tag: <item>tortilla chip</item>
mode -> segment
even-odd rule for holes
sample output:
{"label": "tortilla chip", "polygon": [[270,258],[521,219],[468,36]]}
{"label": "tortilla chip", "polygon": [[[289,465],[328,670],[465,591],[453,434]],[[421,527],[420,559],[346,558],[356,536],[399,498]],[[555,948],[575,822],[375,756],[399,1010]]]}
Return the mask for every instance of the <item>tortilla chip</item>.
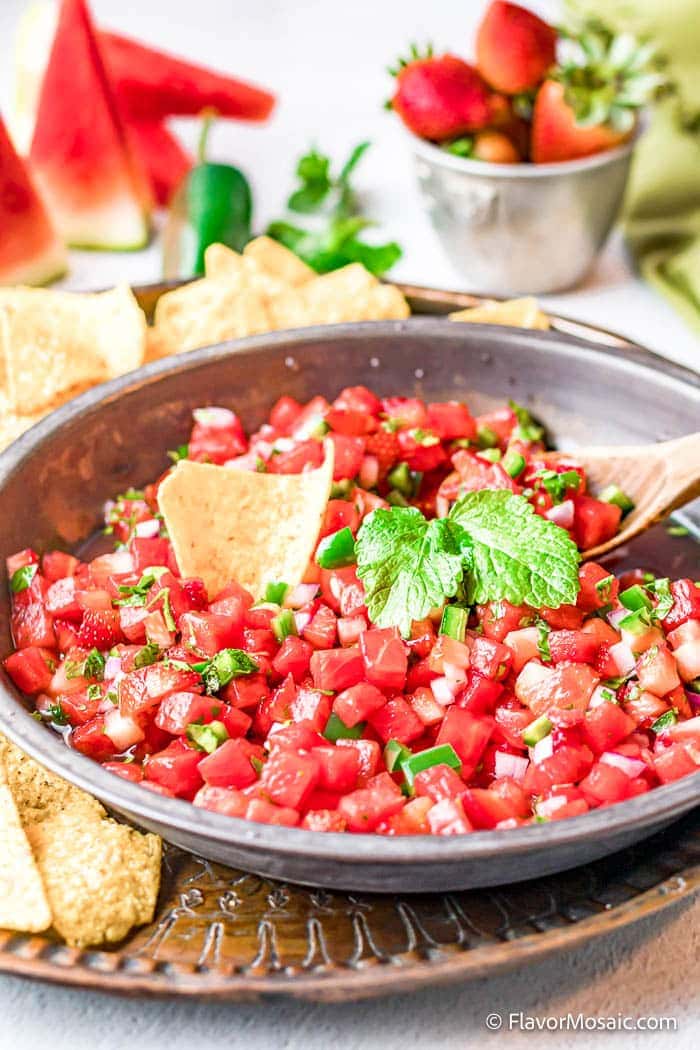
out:
{"label": "tortilla chip", "polygon": [[290,286],[299,286],[306,283],[316,277],[316,273],[292,252],[278,242],[266,236],[261,236],[252,240],[244,247],[243,256],[255,261],[262,270]]}
{"label": "tortilla chip", "polygon": [[112,819],[88,818],[69,809],[41,823],[29,825],[25,829],[47,892],[55,930],[72,946],[98,945],[122,940],[132,927],[152,921],[160,883],[161,841],[156,835],[141,833]]}
{"label": "tortilla chip", "polygon": [[0,928],[35,933],[45,930],[51,926],[52,916],[40,874],[3,771],[0,765]]}
{"label": "tortilla chip", "polygon": [[26,288],[7,289],[0,292],[0,354],[9,409],[18,415],[30,415],[62,402],[78,391],[138,367],[144,357],[146,324],[144,316],[128,287],[122,286],[107,292],[85,294]]}
{"label": "tortilla chip", "polygon": [[353,263],[330,273],[316,277],[299,287],[290,290],[270,304],[275,328],[293,328],[319,324],[328,324],[366,320],[401,319],[409,316],[410,310],[405,298],[395,286],[382,284],[359,263]]}
{"label": "tortilla chip", "polygon": [[158,301],[155,311],[155,331],[150,337],[159,348],[160,355],[182,352],[270,330],[272,326],[264,294],[248,287],[242,295],[240,282],[229,283],[224,281],[204,278],[164,294]]}
{"label": "tortilla chip", "polygon": [[84,819],[100,819],[106,815],[106,811],[96,799],[46,769],[27,755],[8,739],[0,734],[0,762],[5,770],[7,782],[23,825],[36,824],[50,820],[65,810],[69,809]]}
{"label": "tortilla chip", "polygon": [[537,299],[533,297],[523,297],[500,302],[494,301],[487,301],[480,305],[449,314],[449,319],[453,321],[492,324],[542,330],[546,330],[550,327],[548,318],[540,309]]}
{"label": "tortilla chip", "polygon": [[269,582],[282,580],[292,587],[300,583],[315,548],[330,492],[333,474],[333,446],[327,441],[325,459],[321,468],[296,475],[277,475],[252,472],[182,460],[159,487],[158,499],[181,574],[186,577],[198,577],[204,580],[209,595],[213,597],[234,579],[260,598]]}
{"label": "tortilla chip", "polygon": [[204,252],[205,273],[207,278],[235,284],[241,295],[253,293],[262,295],[266,300],[283,294],[289,287],[288,283],[261,268],[254,259],[236,252],[221,244],[217,243],[208,247]]}

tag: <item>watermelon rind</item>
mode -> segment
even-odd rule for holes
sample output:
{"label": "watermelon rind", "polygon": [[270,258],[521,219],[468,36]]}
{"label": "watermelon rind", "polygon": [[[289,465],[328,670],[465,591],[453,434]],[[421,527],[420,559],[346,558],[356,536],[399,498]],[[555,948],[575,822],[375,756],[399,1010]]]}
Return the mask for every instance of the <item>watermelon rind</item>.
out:
{"label": "watermelon rind", "polygon": [[62,278],[68,271],[68,261],[64,243],[57,237],[53,242],[49,243],[46,248],[32,258],[8,268],[3,268],[0,258],[0,285],[25,285],[38,286],[47,285]]}

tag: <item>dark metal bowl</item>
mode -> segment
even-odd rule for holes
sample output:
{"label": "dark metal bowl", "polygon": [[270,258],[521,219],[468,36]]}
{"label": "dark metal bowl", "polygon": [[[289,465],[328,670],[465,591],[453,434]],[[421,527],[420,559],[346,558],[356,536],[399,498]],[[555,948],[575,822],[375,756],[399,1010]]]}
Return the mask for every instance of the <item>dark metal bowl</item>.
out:
{"label": "dark metal bowl", "polygon": [[[272,402],[283,392],[303,400],[318,392],[332,397],[343,385],[365,383],[383,394],[414,394],[431,399],[464,397],[477,411],[510,397],[527,404],[547,423],[552,439],[563,448],[579,441],[646,441],[669,438],[696,429],[700,411],[700,381],[694,376],[639,349],[606,349],[573,337],[415,318],[408,321],[355,324],[272,334],[167,359],[100,387],[67,404],[27,433],[0,457],[0,560],[24,546],[74,548],[99,526],[103,502],[130,484],[139,486],[155,478],[166,465],[165,451],[186,440],[192,408],[209,402],[234,406],[250,429],[264,420]],[[32,718],[17,691],[4,673],[0,682],[0,729],[43,764],[97,796],[117,813],[200,855],[267,875],[307,884],[368,891],[436,891],[517,881],[572,867],[624,847],[648,835],[696,805],[700,799],[700,773],[627,802],[564,821],[501,832],[480,832],[456,838],[386,838],[377,836],[329,834],[255,824],[196,809],[188,803],[154,795],[107,772],[92,761],[66,747],[60,737]],[[6,580],[0,604],[0,652],[11,650]]]}

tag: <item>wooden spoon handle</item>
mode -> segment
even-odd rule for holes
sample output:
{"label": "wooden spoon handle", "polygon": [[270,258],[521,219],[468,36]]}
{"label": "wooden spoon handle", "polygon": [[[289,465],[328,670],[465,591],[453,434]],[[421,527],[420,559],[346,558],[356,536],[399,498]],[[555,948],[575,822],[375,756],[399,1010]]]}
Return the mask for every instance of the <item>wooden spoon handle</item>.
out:
{"label": "wooden spoon handle", "polygon": [[665,511],[669,512],[680,507],[696,498],[700,497],[700,432],[660,444],[657,450],[662,451],[666,462],[666,482],[664,496]]}

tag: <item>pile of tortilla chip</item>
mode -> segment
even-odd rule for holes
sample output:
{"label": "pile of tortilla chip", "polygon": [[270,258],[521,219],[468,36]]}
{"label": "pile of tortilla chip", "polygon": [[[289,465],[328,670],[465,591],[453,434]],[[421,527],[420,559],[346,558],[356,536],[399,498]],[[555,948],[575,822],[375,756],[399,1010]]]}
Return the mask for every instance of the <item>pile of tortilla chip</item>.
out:
{"label": "pile of tortilla chip", "polygon": [[0,929],[36,933],[52,928],[71,946],[94,946],[121,941],[132,928],[152,921],[160,883],[161,841],[156,835],[143,834],[108,817],[100,802],[40,766],[4,737],[0,736]]}
{"label": "pile of tortilla chip", "polygon": [[410,315],[410,309],[403,295],[395,286],[383,284],[358,262],[319,276],[285,247],[266,237],[259,237],[249,243],[240,254],[220,244],[210,245],[205,254],[205,277],[161,296],[156,306],[154,325],[149,331],[148,358],[152,359],[228,340],[280,329],[366,320],[401,319]]}
{"label": "pile of tortilla chip", "polygon": [[354,264],[320,277],[290,251],[268,237],[258,237],[239,254],[220,244],[211,245],[206,254],[206,276],[162,296],[156,308],[155,323],[151,328],[130,289],[124,285],[103,293],[80,293],[21,287],[0,289],[0,451],[48,413],[86,389],[139,367],[146,361],[228,340],[278,329],[350,321],[404,318],[411,312],[399,289],[381,283],[360,264]]}
{"label": "pile of tortilla chip", "polygon": [[137,368],[144,362],[147,320],[128,286],[119,286],[110,291],[84,294],[23,287],[0,289],[0,448],[4,447],[52,410],[79,393],[101,382]]}

